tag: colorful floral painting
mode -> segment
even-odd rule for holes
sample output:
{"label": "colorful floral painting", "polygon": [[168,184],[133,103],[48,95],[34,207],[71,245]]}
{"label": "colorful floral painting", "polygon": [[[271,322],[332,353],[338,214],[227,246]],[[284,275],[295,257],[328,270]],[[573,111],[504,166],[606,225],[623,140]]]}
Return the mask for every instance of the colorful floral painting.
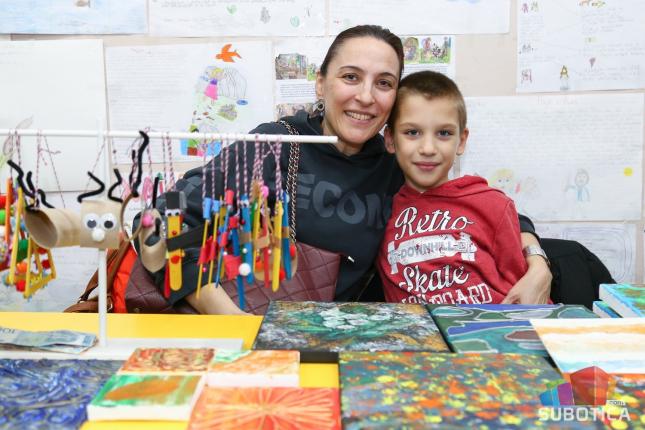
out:
{"label": "colorful floral painting", "polygon": [[214,350],[206,348],[199,349],[181,348],[137,348],[128,359],[120,370],[119,373],[170,373],[174,374],[187,373],[206,373],[209,363],[214,355]]}
{"label": "colorful floral painting", "polygon": [[344,429],[462,429],[571,428],[539,420],[540,396],[550,382],[559,380],[560,376],[541,356],[510,354],[453,354],[418,352],[342,352],[340,356],[340,368],[342,424]]}
{"label": "colorful floral painting", "polygon": [[86,419],[86,406],[105,382],[121,365],[123,361],[81,360],[19,360],[1,359],[0,364],[0,429],[17,429],[26,430],[52,428],[59,429],[78,429]]}
{"label": "colorful floral painting", "polygon": [[557,365],[561,372],[567,374],[591,366],[599,367],[608,374],[645,374],[645,318],[599,318],[592,319],[530,320],[533,326],[551,357]]}
{"label": "colorful floral painting", "polygon": [[530,305],[475,304],[471,305],[447,306],[431,306],[429,310],[447,341],[453,351],[458,352],[503,353],[519,353],[549,356],[539,338],[528,320],[532,319],[583,318],[598,318],[595,314],[583,306],[573,305]]}
{"label": "colorful floral painting", "polygon": [[203,391],[192,413],[188,428],[190,430],[216,429],[221,430],[251,430],[264,429],[297,430],[340,430],[339,393],[337,388],[250,387],[244,388],[235,388],[207,387]]}
{"label": "colorful floral painting", "polygon": [[417,350],[434,351],[449,351],[431,316],[423,305],[391,303],[333,303],[311,302],[285,302],[277,301],[270,304],[254,344],[254,349],[293,349],[301,351],[301,360],[306,361],[307,351],[328,351],[332,352],[345,351],[413,351]]}

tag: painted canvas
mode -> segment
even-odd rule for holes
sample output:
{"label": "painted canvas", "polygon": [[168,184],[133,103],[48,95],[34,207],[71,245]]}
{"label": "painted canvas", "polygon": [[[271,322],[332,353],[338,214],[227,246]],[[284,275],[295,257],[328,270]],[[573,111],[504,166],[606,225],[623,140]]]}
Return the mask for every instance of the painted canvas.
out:
{"label": "painted canvas", "polygon": [[231,388],[213,387],[205,387],[194,409],[188,426],[188,430],[204,430],[208,429],[233,430],[278,429],[283,430],[340,430],[339,390],[335,388],[256,387]]}
{"label": "painted canvas", "polygon": [[434,318],[436,323],[453,351],[458,352],[503,353],[517,353],[547,356],[548,354],[530,323],[529,319],[588,318],[598,318],[595,314],[583,306],[575,305],[564,305],[474,304],[470,305],[465,304],[457,306],[433,306],[428,309]]}
{"label": "painted canvas", "polygon": [[594,301],[592,305],[593,312],[597,315],[602,318],[621,318],[621,316],[612,308],[603,301]]}
{"label": "painted canvas", "polygon": [[600,284],[599,295],[600,299],[615,310],[619,314],[623,317],[645,317],[645,285],[615,284]]}
{"label": "painted canvas", "polygon": [[123,361],[89,360],[19,360],[1,359],[0,364],[0,424],[0,429],[12,429],[31,430],[48,428],[65,429],[78,429],[87,418],[86,407],[104,383],[121,365]]}
{"label": "painted canvas", "polygon": [[[616,384],[613,392],[610,398],[624,404],[618,404],[615,402],[608,403],[604,408],[607,413],[613,417],[622,417],[620,423],[610,422],[609,428],[613,430],[641,430],[645,429],[645,374],[643,375],[615,375]],[[627,413],[629,419],[624,418]]]}
{"label": "painted canvas", "polygon": [[532,324],[550,355],[562,373],[568,374],[590,366],[596,366],[610,374],[645,374],[645,319],[639,318],[627,318],[613,319],[599,318],[593,319],[530,320]]}
{"label": "painted canvas", "polygon": [[[476,429],[549,428],[548,422],[540,422],[538,412],[541,406],[540,395],[550,383],[562,379],[557,371],[551,367],[543,357],[520,354],[455,354],[416,352],[342,352],[339,357],[341,390],[341,416],[343,428],[347,430],[404,428],[408,429]],[[563,428],[560,422],[551,428]]]}
{"label": "painted canvas", "polygon": [[263,350],[249,350],[243,351],[217,350],[209,366],[207,377],[208,386],[233,387],[241,387],[252,386],[259,387],[266,386],[299,387],[300,355],[298,351],[288,350],[277,350],[273,351]]}
{"label": "painted canvas", "polygon": [[422,305],[394,303],[339,303],[274,301],[270,304],[261,326],[253,348],[258,349],[292,349],[301,351],[301,361],[336,361],[338,351],[420,350],[431,351],[449,351],[432,317]]}
{"label": "painted canvas", "polygon": [[204,374],[208,369],[208,365],[214,355],[214,350],[207,348],[137,348],[123,365],[119,372],[123,374],[129,373],[138,374]]}
{"label": "painted canvas", "polygon": [[183,421],[188,420],[192,409],[202,387],[203,376],[191,375],[130,375],[116,374],[111,377],[87,407],[87,412],[89,420],[160,420]]}

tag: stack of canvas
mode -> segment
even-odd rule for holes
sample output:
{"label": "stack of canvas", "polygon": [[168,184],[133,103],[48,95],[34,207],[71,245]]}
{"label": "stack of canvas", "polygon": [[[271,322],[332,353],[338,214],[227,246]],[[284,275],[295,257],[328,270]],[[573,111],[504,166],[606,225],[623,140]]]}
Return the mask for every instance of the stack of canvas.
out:
{"label": "stack of canvas", "polygon": [[453,351],[457,352],[498,353],[513,353],[530,354],[546,356],[548,355],[537,334],[530,324],[529,319],[588,318],[597,318],[596,315],[583,306],[573,305],[526,305],[475,304],[471,305],[447,306],[429,306],[429,310]]}
{"label": "stack of canvas", "polygon": [[599,297],[604,302],[621,316],[626,318],[631,317],[645,317],[645,286],[641,285],[617,284],[600,284]]}
{"label": "stack of canvas", "polygon": [[388,303],[332,303],[310,302],[287,302],[275,301],[270,304],[261,326],[253,348],[258,349],[280,349],[299,350],[302,362],[337,362],[338,351],[449,351],[431,316],[423,305]]}
{"label": "stack of canvas", "polygon": [[603,301],[593,301],[593,312],[602,318],[621,318],[621,316],[613,309]]}

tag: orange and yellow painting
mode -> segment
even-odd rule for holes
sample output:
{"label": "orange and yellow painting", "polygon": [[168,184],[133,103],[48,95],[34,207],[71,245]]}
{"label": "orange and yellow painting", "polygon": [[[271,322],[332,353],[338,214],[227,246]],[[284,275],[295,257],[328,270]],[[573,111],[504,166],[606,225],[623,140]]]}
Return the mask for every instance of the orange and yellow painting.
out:
{"label": "orange and yellow painting", "polygon": [[192,413],[188,428],[190,430],[216,429],[221,430],[246,430],[269,429],[292,430],[340,430],[339,390],[334,388],[257,387],[235,388],[205,387]]}

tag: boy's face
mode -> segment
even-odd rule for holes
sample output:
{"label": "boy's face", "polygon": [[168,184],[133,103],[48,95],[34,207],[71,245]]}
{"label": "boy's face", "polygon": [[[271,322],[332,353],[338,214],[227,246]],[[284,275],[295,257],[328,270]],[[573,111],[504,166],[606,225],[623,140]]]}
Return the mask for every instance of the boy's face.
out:
{"label": "boy's face", "polygon": [[464,153],[469,129],[459,130],[459,121],[457,108],[454,102],[448,98],[439,98],[429,99],[419,94],[406,94],[400,106],[398,117],[394,125],[394,131],[388,127],[385,131],[385,141],[388,152],[396,154],[396,158],[406,178],[406,183],[415,190],[421,192],[434,188],[448,181],[448,174],[453,165],[456,156]]}

